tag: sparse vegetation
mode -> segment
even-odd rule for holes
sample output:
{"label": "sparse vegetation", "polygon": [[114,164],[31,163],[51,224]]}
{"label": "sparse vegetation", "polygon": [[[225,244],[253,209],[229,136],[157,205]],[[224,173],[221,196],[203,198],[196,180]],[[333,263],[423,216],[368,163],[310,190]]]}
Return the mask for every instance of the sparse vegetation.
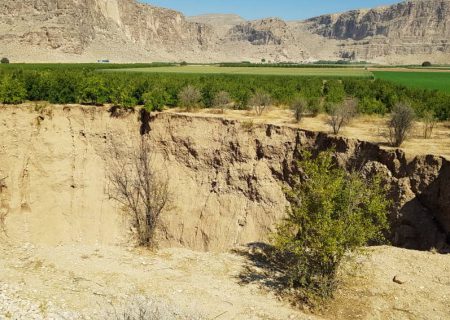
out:
{"label": "sparse vegetation", "polygon": [[108,147],[108,176],[111,186],[109,194],[111,198],[115,200],[123,206],[125,211],[130,214],[133,227],[136,229],[139,245],[146,246],[155,246],[154,239],[162,211],[169,201],[168,188],[168,178],[166,172],[158,171],[156,167],[156,154],[152,149],[147,135],[143,135],[138,143],[132,146],[126,146],[116,141],[111,141]]}
{"label": "sparse vegetation", "polygon": [[220,91],[216,93],[213,100],[213,106],[216,108],[220,109],[223,114],[225,110],[225,109],[231,105],[232,101],[228,92],[224,91]]}
{"label": "sparse vegetation", "polygon": [[297,289],[300,298],[309,303],[332,296],[337,286],[337,270],[346,255],[370,243],[381,243],[385,240],[383,234],[388,228],[387,215],[389,203],[386,199],[386,192],[381,185],[381,181],[377,177],[370,179],[356,172],[348,173],[344,170],[335,166],[331,152],[321,152],[316,159],[312,158],[310,153],[305,152],[299,166],[301,173],[297,178],[297,183],[286,193],[291,206],[288,211],[288,217],[280,224],[274,237],[274,245],[279,252],[278,259],[282,259],[283,264],[282,271],[287,281],[288,286]]}
{"label": "sparse vegetation", "polygon": [[251,97],[249,101],[249,105],[254,109],[257,116],[261,116],[265,109],[271,104],[272,100],[270,96],[270,95],[265,92],[261,91],[256,91]]}
{"label": "sparse vegetation", "polygon": [[195,87],[191,85],[189,85],[185,87],[178,93],[178,101],[180,106],[186,108],[187,111],[191,111],[199,106],[200,101],[202,96],[200,90]]}
{"label": "sparse vegetation", "polygon": [[398,103],[394,108],[392,112],[391,117],[388,124],[389,130],[389,138],[390,144],[394,147],[400,147],[407,138],[414,124],[415,114],[413,109],[408,105],[404,103]]}
{"label": "sparse vegetation", "polygon": [[340,130],[347,125],[356,114],[357,110],[356,108],[357,102],[353,99],[348,99],[343,102],[338,104],[334,104],[330,106],[328,123],[332,129],[334,135],[339,134]]}
{"label": "sparse vegetation", "polygon": [[308,108],[308,103],[305,98],[301,96],[296,96],[298,97],[295,97],[291,104],[291,108],[294,114],[294,115],[296,122],[300,122],[302,119],[303,115],[307,112]]}
{"label": "sparse vegetation", "polygon": [[432,111],[425,111],[423,117],[422,116],[423,128],[423,138],[426,139],[430,139],[432,136],[433,131],[437,123],[437,120]]}
{"label": "sparse vegetation", "polygon": [[164,320],[169,319],[192,320],[200,320],[204,318],[199,315],[186,314],[162,301],[158,301],[150,298],[138,297],[133,297],[127,305],[123,306],[114,306],[106,312],[104,319],[107,320]]}

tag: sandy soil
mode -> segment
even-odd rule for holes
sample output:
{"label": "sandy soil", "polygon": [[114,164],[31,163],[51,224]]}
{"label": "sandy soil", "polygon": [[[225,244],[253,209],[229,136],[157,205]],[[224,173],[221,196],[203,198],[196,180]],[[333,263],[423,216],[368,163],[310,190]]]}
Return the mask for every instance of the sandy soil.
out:
{"label": "sandy soil", "polygon": [[[331,134],[331,128],[326,122],[328,117],[323,114],[316,117],[306,117],[298,124],[294,122],[292,112],[288,109],[284,108],[272,107],[259,117],[252,111],[230,110],[226,110],[224,114],[219,113],[218,110],[204,109],[199,110],[198,114],[216,117],[221,117],[254,123],[269,123],[301,128],[306,130],[326,132]],[[442,122],[437,124],[430,139],[423,139],[423,125],[420,121],[416,123],[410,137],[402,146],[408,158],[412,158],[417,155],[424,155],[429,154],[440,155],[450,159],[450,122]],[[340,135],[351,138],[375,143],[386,149],[391,149],[387,142],[387,129],[386,124],[389,118],[377,116],[362,115],[352,120],[349,125],[341,130]],[[171,109],[166,112],[180,112],[180,109]]]}
{"label": "sandy soil", "polygon": [[[316,315],[301,311],[280,300],[270,288],[259,283],[263,269],[250,264],[244,256],[232,253],[213,254],[209,253],[199,253],[184,249],[163,249],[156,253],[136,249],[99,246],[80,246],[39,247],[29,244],[3,246],[0,250],[0,319],[105,319],[104,315],[113,307],[118,308],[135,297],[144,297],[160,304],[167,304],[175,311],[173,319],[180,319],[188,314],[187,319],[260,319],[447,319],[450,314],[450,256],[423,252],[417,252],[388,247],[373,248],[346,272],[345,281],[328,310]],[[245,269],[254,272],[254,282],[247,284],[240,283],[240,276]],[[405,283],[400,285],[392,281],[395,275]]]}

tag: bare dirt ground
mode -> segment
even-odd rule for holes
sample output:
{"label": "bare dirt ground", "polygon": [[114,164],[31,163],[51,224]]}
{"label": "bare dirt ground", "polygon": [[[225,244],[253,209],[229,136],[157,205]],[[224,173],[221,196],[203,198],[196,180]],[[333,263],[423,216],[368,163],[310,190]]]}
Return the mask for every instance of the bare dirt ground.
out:
{"label": "bare dirt ground", "polygon": [[[368,254],[362,256],[346,272],[345,280],[328,310],[313,314],[299,310],[280,300],[270,287],[262,284],[263,268],[254,266],[242,255],[231,253],[199,253],[184,249],[162,249],[156,253],[143,250],[100,246],[66,246],[50,247],[23,244],[18,245],[2,245],[0,249],[0,319],[112,319],[106,315],[114,308],[120,311],[120,307],[138,297],[149,299],[159,308],[169,306],[173,313],[165,319],[447,319],[450,315],[450,256],[385,247],[371,248]],[[254,282],[242,284],[240,278],[244,270],[253,272]],[[399,284],[392,281],[396,275],[404,284]]]}
{"label": "bare dirt ground", "polygon": [[[264,112],[262,116],[258,116],[251,110],[247,111],[237,110],[226,110],[224,114],[219,113],[218,110],[206,109],[199,110],[197,114],[217,117],[221,117],[243,121],[250,124],[267,123],[296,127],[307,130],[325,132],[331,134],[331,128],[327,123],[327,116],[323,114],[313,117],[306,117],[299,123],[295,123],[292,111],[286,108],[273,107]],[[408,158],[412,158],[417,155],[424,155],[429,154],[440,155],[450,159],[450,123],[446,122],[442,122],[437,124],[430,139],[423,139],[423,123],[416,122],[410,137],[402,146]],[[393,149],[388,146],[387,133],[387,125],[388,117],[362,115],[352,120],[352,122],[341,130],[340,135],[351,138],[375,143],[386,149]],[[172,109],[166,112],[180,112],[180,109]]]}

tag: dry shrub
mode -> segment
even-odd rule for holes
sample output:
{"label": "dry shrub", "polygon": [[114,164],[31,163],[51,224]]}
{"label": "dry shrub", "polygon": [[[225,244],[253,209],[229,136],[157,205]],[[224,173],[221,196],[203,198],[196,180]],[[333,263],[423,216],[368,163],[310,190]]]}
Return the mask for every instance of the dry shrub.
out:
{"label": "dry shrub", "polygon": [[414,124],[415,114],[414,110],[408,105],[404,103],[398,103],[393,109],[390,119],[388,123],[389,131],[389,137],[388,137],[390,144],[394,147],[400,147],[403,143],[408,137],[412,129]]}
{"label": "dry shrub", "polygon": [[205,318],[198,314],[187,314],[166,303],[167,302],[160,301],[153,298],[147,298],[138,296],[136,297],[132,297],[128,303],[117,307],[112,305],[110,309],[106,311],[104,318],[106,320],[170,320],[174,319],[185,320],[201,320]]}
{"label": "dry shrub", "polygon": [[187,111],[191,111],[198,107],[202,96],[200,90],[192,85],[189,85],[185,87],[178,93],[178,97],[179,105],[182,107],[186,108]]}
{"label": "dry shrub", "polygon": [[108,175],[110,186],[109,194],[111,198],[122,204],[131,217],[133,225],[137,232],[139,245],[148,246],[154,246],[154,242],[155,232],[160,220],[160,216],[162,211],[169,201],[167,172],[157,171],[156,166],[155,152],[152,149],[147,135],[143,135],[138,143],[130,147],[122,145],[116,141],[112,140],[108,147],[108,159],[107,163]]}
{"label": "dry shrub", "polygon": [[423,138],[426,139],[430,139],[432,136],[433,131],[437,123],[437,120],[433,112],[429,111],[426,111],[424,114],[422,119],[423,123]]}
{"label": "dry shrub", "polygon": [[308,110],[308,102],[304,97],[298,96],[296,97],[295,97],[291,104],[291,108],[294,114],[294,115],[296,122],[300,122],[302,119],[304,115]]}
{"label": "dry shrub", "polygon": [[232,102],[232,100],[230,97],[229,93],[225,91],[218,91],[220,92],[216,93],[213,99],[213,106],[221,110],[221,113],[224,113],[226,108],[230,106]]}
{"label": "dry shrub", "polygon": [[335,135],[339,134],[340,130],[347,125],[348,125],[352,118],[354,118],[357,113],[357,101],[353,99],[347,99],[342,103],[331,106],[329,112],[329,118],[327,124],[331,126],[332,130]]}
{"label": "dry shrub", "polygon": [[259,116],[261,116],[264,111],[271,103],[271,99],[270,95],[266,93],[261,91],[256,91],[252,96],[249,101],[249,106],[253,107],[255,111],[255,113]]}

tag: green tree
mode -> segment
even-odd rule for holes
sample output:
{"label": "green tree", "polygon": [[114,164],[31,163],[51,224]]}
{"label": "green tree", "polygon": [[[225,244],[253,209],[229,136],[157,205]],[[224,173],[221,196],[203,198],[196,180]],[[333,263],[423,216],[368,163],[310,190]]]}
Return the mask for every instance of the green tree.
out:
{"label": "green tree", "polygon": [[296,177],[298,182],[286,193],[290,204],[287,218],[280,224],[274,237],[274,244],[283,259],[283,271],[290,287],[299,289],[302,298],[307,302],[313,302],[317,299],[332,297],[337,284],[337,271],[346,254],[370,243],[381,243],[385,240],[383,235],[388,229],[387,215],[389,203],[379,178],[368,179],[355,172],[349,173],[333,164],[332,152],[321,152],[316,159],[312,159],[311,154],[306,152],[303,154],[304,160],[299,163],[301,176]]}
{"label": "green tree", "polygon": [[109,91],[103,78],[99,76],[92,76],[86,78],[83,82],[81,87],[79,101],[81,103],[97,105],[102,105],[108,101],[109,97]]}
{"label": "green tree", "polygon": [[388,110],[387,109],[383,102],[380,101],[373,98],[368,97],[364,97],[359,101],[358,106],[358,110],[360,113],[367,114],[378,114],[382,115],[386,114]]}
{"label": "green tree", "polygon": [[122,107],[132,107],[136,105],[137,104],[137,100],[134,96],[134,89],[132,85],[122,83],[115,87],[111,91],[110,96],[110,100],[115,106]]}
{"label": "green tree", "polygon": [[19,104],[24,102],[27,96],[27,92],[24,83],[18,79],[14,78],[11,76],[7,76],[2,79],[0,86],[0,99],[2,103],[9,104]]}
{"label": "green tree", "polygon": [[344,86],[342,82],[337,80],[330,80],[325,83],[324,88],[324,94],[328,103],[339,103],[343,101],[346,95],[344,88]]}
{"label": "green tree", "polygon": [[143,97],[145,109],[150,112],[153,111],[162,111],[163,109],[167,104],[170,100],[170,96],[167,92],[167,91],[162,88],[158,87],[157,87],[152,90],[152,91],[144,93]]}
{"label": "green tree", "polygon": [[5,57],[1,59],[1,64],[9,64],[10,62],[8,58]]}

